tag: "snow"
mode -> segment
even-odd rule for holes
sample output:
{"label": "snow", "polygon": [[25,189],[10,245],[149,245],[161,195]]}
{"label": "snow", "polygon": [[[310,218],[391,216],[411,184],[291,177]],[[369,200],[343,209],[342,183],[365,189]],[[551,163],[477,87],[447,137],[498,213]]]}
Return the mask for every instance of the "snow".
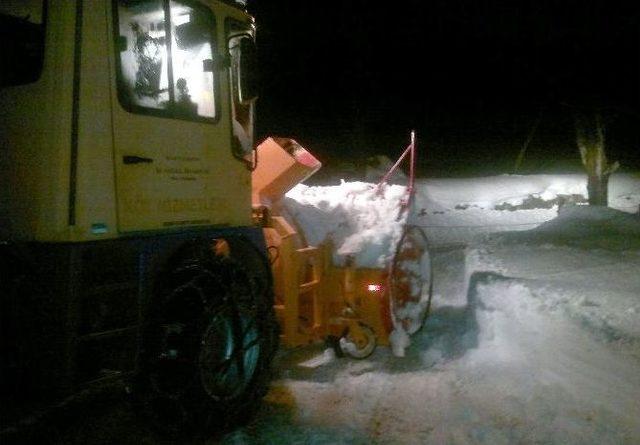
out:
{"label": "snow", "polygon": [[[611,177],[609,208],[594,208],[580,205],[584,199],[586,178],[580,175],[501,176],[471,179],[420,179],[415,210],[409,220],[422,226],[430,238],[434,285],[432,312],[401,358],[394,357],[390,348],[379,347],[370,358],[360,361],[337,358],[317,346],[283,351],[278,358],[280,373],[261,411],[251,424],[222,438],[222,443],[473,444],[547,443],[552,444],[640,444],[640,215],[640,177],[618,174]],[[397,231],[393,203],[402,197],[402,186],[390,186],[383,198],[375,197],[367,183],[345,183],[330,187],[297,187],[289,196],[288,206],[313,232],[312,243],[333,235],[338,250],[347,245],[363,261],[385,262]],[[366,208],[367,202],[381,206],[375,211]],[[350,213],[364,211],[361,219]]]}
{"label": "snow", "polygon": [[284,203],[288,212],[303,229],[303,233],[310,244],[315,245],[331,240],[334,246],[334,263],[343,264],[347,256],[353,256],[356,267],[384,268],[392,256],[400,236],[405,217],[398,218],[400,201],[405,195],[405,186],[393,185],[377,188],[375,184],[360,182],[343,182],[339,185],[324,187],[310,187],[300,184],[288,192]]}
{"label": "snow", "polygon": [[636,215],[627,214],[610,208],[601,208],[589,206],[574,206],[560,209],[556,218],[542,224],[534,231],[523,233],[515,233],[503,236],[503,239],[518,242],[529,242],[537,240],[573,245],[585,248],[592,248],[597,247],[610,249],[621,248],[640,248],[640,218]]}
{"label": "snow", "polygon": [[[568,174],[564,175],[505,175],[492,177],[463,179],[428,179],[419,181],[416,199],[415,223],[424,228],[433,245],[445,245],[455,243],[468,243],[479,235],[492,232],[530,230],[542,223],[556,218],[559,207],[575,204],[586,203],[586,175]],[[617,174],[610,177],[609,194],[609,207],[629,213],[637,213],[640,205],[640,179],[637,175],[627,174]]]}

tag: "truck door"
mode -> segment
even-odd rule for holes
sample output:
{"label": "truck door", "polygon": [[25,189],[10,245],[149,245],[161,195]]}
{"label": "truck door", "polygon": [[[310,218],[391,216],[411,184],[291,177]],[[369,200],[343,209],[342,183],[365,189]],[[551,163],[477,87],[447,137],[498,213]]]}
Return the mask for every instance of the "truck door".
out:
{"label": "truck door", "polygon": [[230,154],[230,139],[229,116],[220,102],[225,98],[220,86],[227,84],[224,71],[215,68],[219,59],[216,47],[216,18],[211,10],[199,2],[166,0],[119,0],[114,3],[113,22],[118,104],[113,105],[114,142],[119,231],[154,230],[179,226],[222,224],[241,224],[241,205],[243,195],[249,196],[245,170]]}

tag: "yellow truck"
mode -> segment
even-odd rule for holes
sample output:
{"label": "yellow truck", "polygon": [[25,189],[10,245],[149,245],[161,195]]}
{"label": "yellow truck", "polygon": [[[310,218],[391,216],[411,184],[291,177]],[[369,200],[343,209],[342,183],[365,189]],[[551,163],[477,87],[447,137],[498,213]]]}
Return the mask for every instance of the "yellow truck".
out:
{"label": "yellow truck", "polygon": [[279,339],[273,305],[272,280],[262,228],[253,223],[250,171],[255,167],[253,132],[256,56],[254,41],[255,23],[240,3],[216,0],[8,0],[0,3],[0,18],[3,40],[0,50],[0,217],[1,387],[5,422],[27,400],[52,401],[92,386],[128,377],[143,410],[168,429],[203,428],[227,424],[250,413],[266,391],[271,361]]}
{"label": "yellow truck", "polygon": [[[248,416],[266,392],[272,359],[279,343],[292,347],[334,338],[339,351],[359,359],[369,356],[377,344],[398,343],[401,356],[407,336],[419,328],[424,311],[423,288],[431,280],[413,266],[427,257],[426,240],[419,229],[405,227],[388,269],[356,269],[353,263],[332,264],[330,243],[311,247],[294,219],[284,211],[281,200],[286,192],[318,169],[321,163],[291,139],[269,138],[257,147],[254,141],[254,105],[257,98],[255,24],[240,2],[211,0],[6,0],[0,3],[0,179],[0,385],[3,422],[14,420],[33,402],[48,402],[112,382],[127,382],[137,405],[158,425],[169,431],[204,430],[227,426]],[[414,152],[414,139],[404,155]]]}

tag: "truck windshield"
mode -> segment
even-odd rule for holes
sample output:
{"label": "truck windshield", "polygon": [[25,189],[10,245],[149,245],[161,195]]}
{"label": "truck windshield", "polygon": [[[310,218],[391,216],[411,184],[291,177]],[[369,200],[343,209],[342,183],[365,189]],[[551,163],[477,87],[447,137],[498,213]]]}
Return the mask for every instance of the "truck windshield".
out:
{"label": "truck windshield", "polygon": [[42,70],[44,50],[44,5],[43,0],[2,0],[0,6],[0,87],[24,84],[34,82],[39,78]]}
{"label": "truck windshield", "polygon": [[121,103],[127,110],[182,119],[211,120],[216,118],[216,97],[214,71],[214,52],[215,20],[211,11],[198,4],[184,1],[154,0],[119,0],[116,14],[117,22],[117,46],[119,50],[118,90]]}

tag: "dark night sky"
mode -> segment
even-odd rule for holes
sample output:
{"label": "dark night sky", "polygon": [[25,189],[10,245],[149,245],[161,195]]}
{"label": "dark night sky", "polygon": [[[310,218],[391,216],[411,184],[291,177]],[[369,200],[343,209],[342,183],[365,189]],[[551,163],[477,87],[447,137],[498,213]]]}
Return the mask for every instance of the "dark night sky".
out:
{"label": "dark night sky", "polygon": [[443,175],[470,170],[470,166],[484,165],[476,171],[497,172],[511,164],[537,117],[543,115],[528,153],[528,167],[533,171],[550,167],[566,159],[578,160],[573,127],[573,112],[600,109],[606,120],[610,157],[622,160],[623,164],[640,168],[640,70],[640,14],[634,2],[590,1],[447,0],[388,2],[357,0],[328,1],[250,0],[249,9],[257,18],[262,67],[263,89],[258,105],[258,136],[273,134],[295,137],[325,161],[345,155],[358,156],[384,152],[393,156],[403,149],[410,129],[417,128],[422,145],[430,150],[422,159],[432,173]]}

